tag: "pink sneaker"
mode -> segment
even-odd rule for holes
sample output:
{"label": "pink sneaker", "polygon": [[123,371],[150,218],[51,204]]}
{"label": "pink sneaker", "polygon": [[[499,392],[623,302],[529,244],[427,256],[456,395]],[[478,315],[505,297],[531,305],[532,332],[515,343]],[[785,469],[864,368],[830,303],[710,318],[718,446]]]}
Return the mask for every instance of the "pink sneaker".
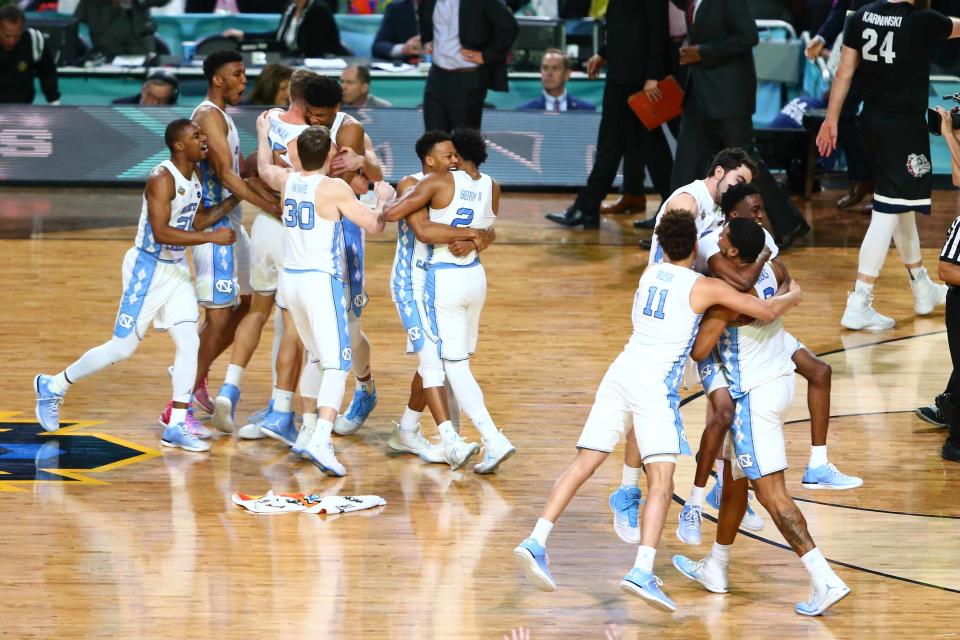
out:
{"label": "pink sneaker", "polygon": [[215,409],[215,404],[209,395],[207,389],[207,376],[204,377],[197,386],[194,391],[194,403],[209,414],[212,415]]}
{"label": "pink sneaker", "polygon": [[[213,432],[196,419],[192,407],[187,409],[187,415],[185,423],[189,432],[198,438],[203,439],[211,439]],[[173,402],[170,400],[161,414],[159,421],[160,427],[167,428],[169,425]]]}

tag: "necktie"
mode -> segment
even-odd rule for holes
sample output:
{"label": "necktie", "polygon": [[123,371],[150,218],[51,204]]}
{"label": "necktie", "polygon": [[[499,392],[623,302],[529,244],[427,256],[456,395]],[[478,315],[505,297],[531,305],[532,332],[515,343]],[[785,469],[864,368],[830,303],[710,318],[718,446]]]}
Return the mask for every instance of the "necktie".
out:
{"label": "necktie", "polygon": [[688,0],[688,4],[686,12],[686,19],[688,34],[691,29],[693,24],[697,4],[697,0]]}

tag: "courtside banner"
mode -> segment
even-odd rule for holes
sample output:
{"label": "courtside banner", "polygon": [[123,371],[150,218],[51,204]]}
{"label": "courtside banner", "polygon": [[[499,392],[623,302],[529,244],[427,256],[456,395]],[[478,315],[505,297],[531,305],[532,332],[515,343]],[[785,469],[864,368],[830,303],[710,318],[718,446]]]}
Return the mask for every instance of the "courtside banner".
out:
{"label": "courtside banner", "polygon": [[[191,109],[176,107],[102,106],[25,106],[1,105],[0,110],[0,181],[5,184],[98,185],[113,184],[142,185],[150,169],[169,156],[163,141],[164,128],[171,120],[190,116]],[[486,110],[482,119],[489,146],[489,159],[482,169],[507,187],[583,187],[592,166],[600,115],[594,112],[553,113]],[[422,112],[414,109],[363,109],[348,111],[362,122],[375,144],[387,180],[394,182],[421,169],[413,147],[423,130]],[[262,109],[248,107],[229,110],[240,131],[242,153],[246,155],[256,150],[255,119]]]}

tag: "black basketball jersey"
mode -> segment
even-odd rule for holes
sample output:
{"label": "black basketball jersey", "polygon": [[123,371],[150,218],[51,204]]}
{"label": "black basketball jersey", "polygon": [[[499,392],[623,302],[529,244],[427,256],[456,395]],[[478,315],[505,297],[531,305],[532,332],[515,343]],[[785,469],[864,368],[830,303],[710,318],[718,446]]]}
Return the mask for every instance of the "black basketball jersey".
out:
{"label": "black basketball jersey", "polygon": [[891,2],[880,0],[863,7],[848,20],[844,36],[844,45],[857,50],[861,59],[856,74],[862,83],[864,107],[902,114],[924,113],[928,105],[930,53],[935,42],[949,38],[953,25],[949,18],[933,10],[918,9],[908,2]]}

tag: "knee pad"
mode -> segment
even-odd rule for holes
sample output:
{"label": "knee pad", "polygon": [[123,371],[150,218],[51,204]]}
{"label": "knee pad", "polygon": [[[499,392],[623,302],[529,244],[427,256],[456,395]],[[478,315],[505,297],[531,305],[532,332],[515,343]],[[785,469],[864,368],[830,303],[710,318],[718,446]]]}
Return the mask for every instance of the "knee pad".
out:
{"label": "knee pad", "polygon": [[446,378],[443,365],[435,350],[431,349],[429,345],[425,345],[423,349],[418,353],[419,362],[418,371],[423,381],[423,388],[430,388],[443,386]]}
{"label": "knee pad", "polygon": [[343,399],[348,372],[337,369],[324,369],[322,375],[321,383],[317,397],[317,407],[330,407],[339,411]]}
{"label": "knee pad", "polygon": [[[111,359],[114,363],[128,358],[136,351],[139,344],[139,340],[134,332],[124,338],[119,338],[115,337],[111,338],[109,344]],[[199,338],[197,343],[199,346]]]}

